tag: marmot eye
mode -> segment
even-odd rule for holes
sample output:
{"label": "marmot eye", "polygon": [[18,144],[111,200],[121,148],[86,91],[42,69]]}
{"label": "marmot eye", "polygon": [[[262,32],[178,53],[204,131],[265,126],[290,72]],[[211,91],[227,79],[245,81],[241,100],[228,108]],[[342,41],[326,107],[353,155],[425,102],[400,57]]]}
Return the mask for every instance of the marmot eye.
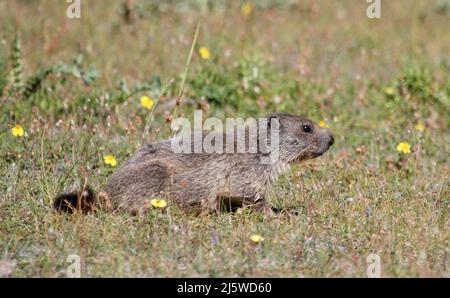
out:
{"label": "marmot eye", "polygon": [[303,132],[307,133],[311,133],[312,131],[312,127],[309,125],[303,125],[302,128]]}

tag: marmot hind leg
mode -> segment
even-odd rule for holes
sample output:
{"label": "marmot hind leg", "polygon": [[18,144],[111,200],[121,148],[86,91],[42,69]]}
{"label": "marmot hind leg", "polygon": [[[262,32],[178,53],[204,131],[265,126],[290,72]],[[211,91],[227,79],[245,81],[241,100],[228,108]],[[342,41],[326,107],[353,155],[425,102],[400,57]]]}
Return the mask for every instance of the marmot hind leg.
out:
{"label": "marmot hind leg", "polygon": [[149,200],[156,198],[168,199],[173,177],[172,168],[170,165],[160,161],[152,161],[139,164],[132,164],[125,167],[111,177],[107,187],[106,191],[113,206],[117,209],[127,210],[134,214],[143,214],[150,207]]}

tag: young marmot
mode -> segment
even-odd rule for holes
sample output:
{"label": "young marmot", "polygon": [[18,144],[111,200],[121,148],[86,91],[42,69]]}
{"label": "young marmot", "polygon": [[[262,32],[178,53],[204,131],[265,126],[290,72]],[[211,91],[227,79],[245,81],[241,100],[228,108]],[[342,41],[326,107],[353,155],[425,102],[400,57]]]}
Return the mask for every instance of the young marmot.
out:
{"label": "young marmot", "polygon": [[[61,195],[55,199],[54,206],[57,210],[71,212],[76,209],[86,212],[97,207],[105,208],[113,210],[120,209],[141,215],[149,206],[150,199],[163,198],[175,203],[187,210],[220,210],[224,204],[233,208],[245,205],[252,205],[261,210],[268,210],[265,195],[281,173],[289,169],[289,164],[317,157],[325,153],[335,141],[329,130],[320,127],[306,118],[289,114],[275,113],[267,117],[267,129],[270,135],[272,128],[271,123],[277,123],[278,139],[278,156],[272,163],[262,163],[262,157],[267,157],[268,153],[256,152],[233,153],[223,152],[178,153],[173,151],[173,138],[144,146],[119,168],[113,174],[104,190],[97,195],[89,188],[76,192]],[[247,130],[244,139],[248,141],[249,135]],[[227,136],[220,134],[224,141]]]}

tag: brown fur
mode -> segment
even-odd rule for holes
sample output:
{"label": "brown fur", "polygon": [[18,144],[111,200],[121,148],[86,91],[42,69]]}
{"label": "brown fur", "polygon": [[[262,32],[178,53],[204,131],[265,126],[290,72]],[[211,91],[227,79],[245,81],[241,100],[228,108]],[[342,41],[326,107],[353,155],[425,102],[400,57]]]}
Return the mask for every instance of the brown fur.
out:
{"label": "brown fur", "polygon": [[[166,140],[143,146],[111,176],[107,185],[97,198],[96,203],[110,209],[121,209],[140,214],[144,212],[149,206],[148,202],[153,198],[163,198],[176,203],[186,210],[219,210],[222,202],[233,206],[254,205],[261,209],[266,208],[265,196],[280,174],[288,169],[290,164],[296,162],[317,157],[325,153],[335,141],[329,131],[321,128],[308,119],[294,115],[275,113],[267,118],[278,118],[280,125],[280,158],[275,164],[261,164],[262,153],[190,153],[174,153],[171,148],[171,140]],[[312,128],[312,132],[305,132],[303,128],[306,124]]]}

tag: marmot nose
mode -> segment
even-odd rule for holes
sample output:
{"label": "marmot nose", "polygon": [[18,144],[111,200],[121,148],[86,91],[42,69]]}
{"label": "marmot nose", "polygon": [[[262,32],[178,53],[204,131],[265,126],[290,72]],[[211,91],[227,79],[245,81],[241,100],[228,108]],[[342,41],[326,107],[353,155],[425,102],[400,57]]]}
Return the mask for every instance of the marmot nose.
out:
{"label": "marmot nose", "polygon": [[330,135],[329,147],[330,145],[331,147],[334,143],[334,139],[333,135]]}

